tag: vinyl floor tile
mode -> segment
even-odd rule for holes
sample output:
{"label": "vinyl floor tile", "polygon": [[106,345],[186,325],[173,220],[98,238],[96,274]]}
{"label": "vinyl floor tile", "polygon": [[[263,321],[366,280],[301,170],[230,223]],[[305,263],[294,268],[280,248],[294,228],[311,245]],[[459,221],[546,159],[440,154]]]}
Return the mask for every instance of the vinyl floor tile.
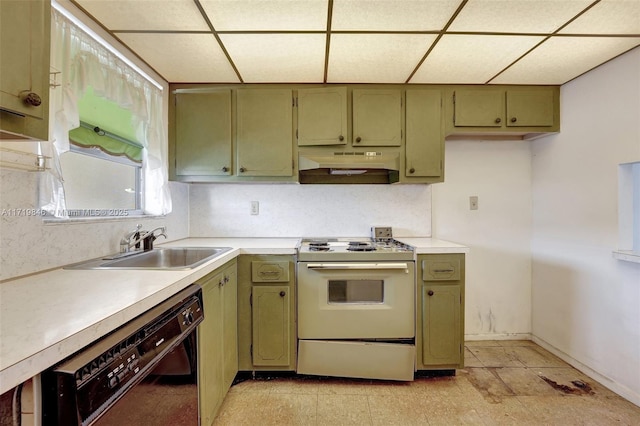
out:
{"label": "vinyl floor tile", "polygon": [[527,425],[577,426],[640,425],[640,408],[612,392],[596,381],[576,370],[533,342],[525,341],[489,341],[485,342],[467,342],[465,350],[467,364],[464,369],[457,370],[455,376],[433,377],[417,377],[413,382],[401,382],[303,376],[249,380],[238,383],[231,388],[214,422],[215,426],[324,425],[423,425],[427,426],[474,425]]}

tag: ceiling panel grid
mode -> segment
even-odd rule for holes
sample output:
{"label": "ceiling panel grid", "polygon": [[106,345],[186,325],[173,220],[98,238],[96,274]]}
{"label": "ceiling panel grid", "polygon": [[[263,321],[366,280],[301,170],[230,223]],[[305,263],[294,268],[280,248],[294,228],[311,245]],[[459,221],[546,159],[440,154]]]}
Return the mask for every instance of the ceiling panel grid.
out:
{"label": "ceiling panel grid", "polygon": [[171,83],[338,83],[483,84],[562,84],[627,51],[640,46],[640,0],[180,0],[71,0]]}

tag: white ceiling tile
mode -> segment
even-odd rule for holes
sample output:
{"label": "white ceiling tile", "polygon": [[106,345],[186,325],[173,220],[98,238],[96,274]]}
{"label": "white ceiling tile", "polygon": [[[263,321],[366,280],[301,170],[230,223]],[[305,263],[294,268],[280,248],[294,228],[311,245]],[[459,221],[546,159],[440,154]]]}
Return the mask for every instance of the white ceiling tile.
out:
{"label": "white ceiling tile", "polygon": [[239,82],[238,78],[219,45],[213,35],[207,34],[166,34],[152,33],[148,34],[136,33],[124,33],[119,35],[120,39],[132,49],[143,59],[148,63],[169,82]]}
{"label": "white ceiling tile", "polygon": [[470,84],[483,84],[531,48],[544,39],[544,36],[525,36],[445,35],[440,40],[413,77],[409,83]]}
{"label": "white ceiling tile", "polygon": [[208,31],[209,27],[196,6],[192,0],[77,0],[78,4],[110,30],[173,30]]}
{"label": "white ceiling tile", "polygon": [[640,44],[640,38],[590,37],[560,37],[556,36],[548,40],[539,47],[516,63],[490,83],[501,84],[563,84],[577,76]]}
{"label": "white ceiling tile", "polygon": [[334,0],[332,18],[332,30],[358,30],[411,31],[437,31],[442,30],[459,5],[461,0]]}
{"label": "white ceiling tile", "polygon": [[345,83],[404,83],[435,39],[436,35],[398,34],[334,34],[331,38],[328,73],[328,82]]}
{"label": "white ceiling tile", "polygon": [[325,30],[327,23],[328,0],[201,0],[202,5],[216,31],[255,30]]}
{"label": "white ceiling tile", "polygon": [[494,32],[527,33],[552,33],[591,4],[593,0],[500,0],[470,0],[464,7],[448,29],[450,31],[463,32]]}
{"label": "white ceiling tile", "polygon": [[239,71],[244,81],[249,83],[268,82],[288,82],[292,83],[307,82],[322,82],[324,72],[324,60],[326,36],[322,34],[220,34],[221,39]]}
{"label": "white ceiling tile", "polygon": [[603,0],[590,9],[561,31],[559,32],[564,34],[640,34],[640,0]]}

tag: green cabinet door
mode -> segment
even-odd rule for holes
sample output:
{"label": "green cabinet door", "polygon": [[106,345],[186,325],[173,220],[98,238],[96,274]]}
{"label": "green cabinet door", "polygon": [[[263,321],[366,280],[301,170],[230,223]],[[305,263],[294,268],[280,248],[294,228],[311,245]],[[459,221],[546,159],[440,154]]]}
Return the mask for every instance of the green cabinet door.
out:
{"label": "green cabinet door", "polygon": [[231,89],[202,93],[176,93],[175,98],[175,168],[177,176],[219,176],[230,175],[232,171],[231,112]]}
{"label": "green cabinet door", "polygon": [[499,89],[491,90],[469,89],[457,89],[454,93],[454,126],[459,127],[502,127],[504,120],[504,90]]}
{"label": "green cabinet door", "polygon": [[224,352],[223,375],[223,389],[225,393],[231,386],[238,372],[238,343],[237,292],[237,266],[235,261],[231,266],[225,268],[222,274],[223,288],[223,305],[222,309],[223,315],[222,321],[223,325],[223,348]]}
{"label": "green cabinet door", "polygon": [[289,286],[253,286],[252,293],[253,362],[254,366],[287,366],[291,364],[290,353],[290,300],[291,296]]}
{"label": "green cabinet door", "polygon": [[200,283],[203,293],[203,306],[205,314],[205,319],[198,327],[199,398],[201,425],[211,425],[225,396],[222,384],[224,380],[223,361],[223,324],[221,316],[223,305],[222,287],[223,277],[222,273],[214,273]]}
{"label": "green cabinet door", "polygon": [[408,89],[406,93],[406,135],[405,166],[405,176],[412,177],[440,177],[443,173],[444,141],[442,114],[442,92],[438,90],[414,90]]}
{"label": "green cabinet door", "polygon": [[507,90],[506,95],[507,127],[513,127],[542,126],[553,126],[555,113],[554,89],[550,87],[542,87],[528,90]]}
{"label": "green cabinet door", "polygon": [[238,89],[237,94],[237,176],[293,176],[293,120],[292,116],[293,100],[291,89]]}
{"label": "green cabinet door", "polygon": [[353,146],[401,146],[402,140],[402,94],[400,90],[394,89],[353,89]]}
{"label": "green cabinet door", "polygon": [[459,285],[425,283],[422,288],[422,313],[423,329],[422,352],[422,364],[427,365],[437,365],[456,364],[460,363],[462,351],[462,343],[459,331],[461,327],[461,293]]}
{"label": "green cabinet door", "polygon": [[13,0],[1,0],[0,5],[0,62],[2,68],[0,72],[0,111],[0,125],[2,130],[18,133],[43,140],[48,140],[49,77],[50,45],[50,0],[17,1]]}
{"label": "green cabinet door", "polygon": [[302,89],[298,90],[298,146],[324,145],[345,145],[347,141],[347,87],[331,87],[326,88]]}

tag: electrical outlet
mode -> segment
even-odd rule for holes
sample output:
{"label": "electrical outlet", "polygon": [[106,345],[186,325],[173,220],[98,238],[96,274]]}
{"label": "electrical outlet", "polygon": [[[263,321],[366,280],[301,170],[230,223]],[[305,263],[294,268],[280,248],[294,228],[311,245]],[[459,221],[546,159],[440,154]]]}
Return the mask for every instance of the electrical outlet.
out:
{"label": "electrical outlet", "polygon": [[251,201],[251,205],[250,212],[251,215],[259,215],[259,201]]}
{"label": "electrical outlet", "polygon": [[469,199],[470,206],[470,210],[478,210],[478,196],[470,196]]}

